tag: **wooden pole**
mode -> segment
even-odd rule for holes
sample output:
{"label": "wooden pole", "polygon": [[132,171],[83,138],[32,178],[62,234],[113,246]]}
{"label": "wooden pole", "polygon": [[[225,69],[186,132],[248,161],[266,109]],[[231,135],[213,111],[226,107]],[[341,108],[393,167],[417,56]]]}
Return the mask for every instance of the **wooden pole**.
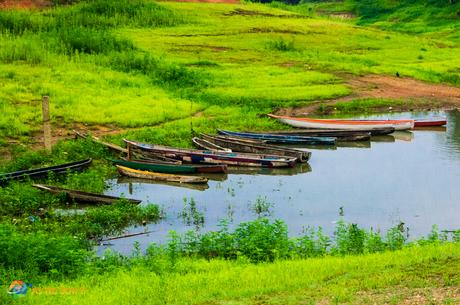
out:
{"label": "wooden pole", "polygon": [[45,149],[50,151],[52,147],[51,140],[51,127],[50,123],[49,106],[49,97],[47,96],[43,96],[42,99],[42,107],[43,123],[44,139],[44,143]]}

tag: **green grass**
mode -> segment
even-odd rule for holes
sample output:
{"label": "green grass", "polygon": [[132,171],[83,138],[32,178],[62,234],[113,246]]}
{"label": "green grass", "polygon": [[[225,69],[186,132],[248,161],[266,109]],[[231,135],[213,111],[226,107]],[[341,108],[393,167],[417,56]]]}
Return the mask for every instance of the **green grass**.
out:
{"label": "green grass", "polygon": [[[101,126],[120,129],[121,133],[108,137],[109,141],[121,144],[124,137],[168,145],[189,146],[192,132],[214,132],[216,128],[259,130],[281,129],[286,127],[264,115],[279,107],[304,105],[350,94],[345,78],[372,73],[394,75],[397,70],[401,75],[432,82],[460,85],[460,44],[454,6],[423,5],[418,1],[411,5],[403,1],[400,6],[390,6],[371,19],[365,12],[375,8],[367,1],[359,8],[354,1],[306,4],[298,6],[249,4],[157,3],[149,0],[121,1],[96,0],[39,11],[0,11],[0,145],[9,147],[13,162],[1,161],[0,172],[44,166],[93,157],[94,164],[87,172],[60,177],[49,177],[42,182],[94,192],[104,192],[106,179],[115,176],[115,169],[104,159],[112,155],[105,149],[89,141],[70,141],[57,143],[52,152],[31,151],[21,144],[34,144],[34,138],[41,129],[41,95],[50,95],[52,124],[64,131],[84,125],[96,129]],[[343,251],[328,254],[323,258],[278,260],[273,263],[249,264],[250,255],[237,255],[236,261],[190,259],[186,250],[166,258],[152,254],[128,260],[112,254],[96,261],[79,241],[119,233],[127,226],[155,220],[162,216],[158,206],[134,207],[121,203],[115,206],[90,208],[84,215],[62,216],[52,211],[63,206],[61,200],[32,188],[30,181],[8,184],[0,189],[0,222],[8,228],[14,223],[16,232],[3,231],[1,253],[11,262],[0,268],[1,279],[16,277],[37,278],[37,288],[53,287],[84,288],[85,294],[56,294],[30,295],[19,302],[27,304],[125,304],[128,297],[131,304],[312,304],[326,300],[330,303],[367,304],[371,301],[394,303],[411,296],[404,293],[404,289],[420,289],[427,293],[432,289],[451,289],[459,284],[459,244],[413,246],[402,251],[337,258],[328,256],[365,252],[363,248],[347,247],[347,238],[338,243]],[[359,113],[384,107],[411,105],[411,101],[376,100],[356,100],[334,106],[339,113]],[[328,17],[327,12],[355,11],[359,15],[351,21]],[[38,221],[31,220],[41,209],[48,213]],[[4,294],[0,294],[0,303],[12,301]],[[360,230],[350,230],[357,238],[364,236]],[[332,110],[324,105],[320,110],[328,114]],[[54,247],[48,243],[54,240],[62,247]],[[27,260],[21,261],[21,253],[27,253]],[[18,145],[8,144],[13,139],[19,141]],[[21,252],[14,249],[26,243]],[[151,247],[154,252],[161,248]]]}
{"label": "green grass", "polygon": [[[393,75],[397,70],[401,75],[429,81],[460,84],[459,43],[445,32],[455,28],[455,19],[447,19],[434,29],[430,27],[428,14],[445,14],[448,8],[455,11],[456,7],[432,6],[422,17],[407,13],[421,6],[407,6],[393,13],[407,14],[406,19],[400,23],[387,12],[381,14],[378,20],[392,20],[392,24],[402,26],[408,18],[430,28],[418,36],[401,33],[405,29],[380,26],[377,20],[369,20],[361,15],[359,23],[377,25],[381,28],[356,25],[356,20],[346,21],[315,15],[315,11],[335,8],[336,12],[357,9],[351,1],[338,5],[331,3],[309,4],[297,6],[248,4],[236,5],[215,5],[191,3],[156,3],[138,0],[117,2],[98,0],[42,11],[8,11],[0,13],[0,21],[3,30],[0,37],[0,105],[4,114],[0,120],[0,137],[29,137],[40,128],[40,108],[37,100],[44,94],[51,95],[51,111],[55,124],[67,128],[74,124],[109,125],[125,128],[151,126],[186,117],[210,107],[221,107],[221,112],[228,107],[241,107],[235,120],[227,122],[228,128],[241,126],[264,129],[266,122],[257,118],[257,114],[270,112],[275,107],[303,105],[314,101],[343,96],[350,93],[350,89],[343,84],[343,71],[355,74],[379,73]],[[250,124],[244,119],[246,112],[252,115]]]}
{"label": "green grass", "polygon": [[[446,292],[442,299],[443,304],[454,304],[459,301],[454,294],[460,283],[460,247],[458,243],[439,246],[412,247],[401,251],[359,256],[283,261],[267,264],[249,264],[243,260],[232,262],[220,260],[205,261],[185,259],[178,261],[175,272],[154,272],[155,261],[150,267],[133,265],[130,270],[121,270],[99,276],[95,274],[77,280],[66,282],[49,282],[36,286],[38,292],[42,290],[43,294],[31,294],[19,301],[24,304],[127,304],[158,304],[316,304],[320,302],[330,304],[370,304],[398,303],[407,300],[414,300],[413,295],[416,291],[423,303],[440,302],[439,296],[436,302],[432,293],[450,291],[451,297]],[[46,292],[45,288],[55,288],[54,292]]]}

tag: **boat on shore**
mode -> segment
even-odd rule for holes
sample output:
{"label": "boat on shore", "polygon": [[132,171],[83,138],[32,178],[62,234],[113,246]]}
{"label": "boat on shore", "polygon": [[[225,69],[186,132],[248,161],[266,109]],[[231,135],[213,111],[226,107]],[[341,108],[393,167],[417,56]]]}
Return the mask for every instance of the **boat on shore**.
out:
{"label": "boat on shore", "polygon": [[220,152],[205,150],[184,149],[144,143],[124,139],[128,146],[128,149],[141,154],[147,157],[160,155],[190,163],[219,164],[224,164],[234,166],[274,167],[293,167],[296,163],[296,159],[289,157],[282,157],[275,155],[249,154],[229,152]]}
{"label": "boat on shore", "polygon": [[64,174],[70,172],[81,171],[86,168],[92,163],[92,159],[87,159],[83,160],[54,166],[28,170],[24,170],[8,173],[0,174],[0,184],[12,180],[20,180],[28,178],[34,179],[43,178],[47,178],[49,173],[60,174]]}
{"label": "boat on shore", "polygon": [[145,170],[157,172],[161,173],[178,174],[210,173],[227,173],[227,165],[204,165],[182,164],[169,164],[164,162],[158,163],[155,161],[150,162],[145,160],[128,160],[124,159],[120,160],[110,159],[111,162],[115,164],[139,170]]}
{"label": "boat on shore", "polygon": [[33,184],[32,186],[41,190],[47,191],[53,194],[65,194],[68,200],[72,202],[76,202],[96,204],[112,204],[119,201],[124,200],[134,204],[140,204],[141,200],[125,198],[118,197],[99,194],[63,188],[60,187],[41,184]]}
{"label": "boat on shore", "polygon": [[217,151],[232,152],[232,149],[222,147],[205,139],[200,138],[196,137],[194,137],[193,136],[192,141],[195,145],[197,148],[206,150]]}
{"label": "boat on shore", "polygon": [[304,129],[298,128],[291,130],[281,130],[265,132],[257,132],[261,134],[285,135],[302,136],[325,137],[333,137],[337,138],[337,141],[343,141],[342,138],[346,138],[358,136],[363,136],[367,137],[367,135],[374,136],[390,134],[396,130],[393,128],[378,128],[360,131],[349,130],[333,129],[329,130],[323,129]]}
{"label": "boat on shore", "polygon": [[324,129],[339,129],[360,131],[378,128],[393,128],[396,130],[408,130],[414,128],[415,120],[358,120],[336,119],[322,119],[304,118],[284,116],[280,116],[268,114],[269,117],[274,118],[285,124],[295,127],[301,128]]}
{"label": "boat on shore", "polygon": [[116,166],[120,174],[128,177],[145,179],[155,181],[175,182],[182,183],[207,183],[208,179],[204,177],[194,176],[188,176],[178,175],[159,173],[148,171],[138,170],[118,165]]}
{"label": "boat on shore", "polygon": [[311,156],[311,152],[305,151],[298,149],[291,148],[266,144],[262,141],[258,142],[253,141],[251,142],[241,141],[237,138],[235,138],[228,136],[214,136],[206,134],[201,134],[201,137],[205,140],[221,147],[224,147],[233,151],[246,153],[267,154],[296,158],[298,162],[307,162]]}
{"label": "boat on shore", "polygon": [[311,137],[299,136],[283,135],[265,134],[259,133],[237,132],[230,131],[218,129],[218,134],[229,136],[241,138],[246,138],[250,139],[263,140],[267,143],[274,144],[282,144],[303,145],[301,144],[310,145],[336,145],[336,137]]}
{"label": "boat on shore", "polygon": [[165,186],[182,188],[199,191],[204,191],[208,189],[209,189],[209,185],[204,183],[200,184],[182,183],[174,182],[160,181],[156,181],[139,178],[134,178],[125,176],[121,176],[117,178],[117,184],[128,184],[128,189],[130,184],[145,184]]}
{"label": "boat on shore", "polygon": [[441,127],[446,125],[447,123],[447,119],[445,118],[438,118],[436,119],[416,119],[414,125],[416,127]]}

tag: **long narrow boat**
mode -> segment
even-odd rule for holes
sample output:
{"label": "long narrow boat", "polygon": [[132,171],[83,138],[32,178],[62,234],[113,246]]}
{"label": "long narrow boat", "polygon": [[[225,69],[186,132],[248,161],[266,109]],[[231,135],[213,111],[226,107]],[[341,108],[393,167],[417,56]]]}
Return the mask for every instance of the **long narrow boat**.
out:
{"label": "long narrow boat", "polygon": [[413,128],[415,123],[414,120],[350,120],[328,119],[323,119],[301,118],[285,116],[278,116],[269,114],[268,116],[277,119],[281,122],[285,123],[294,127],[303,128],[326,129],[342,129],[360,131],[378,128],[393,128],[396,130],[408,130]]}
{"label": "long narrow boat", "polygon": [[183,188],[200,191],[204,191],[207,189],[209,189],[209,185],[204,183],[200,184],[181,183],[175,182],[160,181],[156,181],[148,180],[140,178],[134,178],[125,176],[121,176],[117,178],[117,184],[146,184],[157,185]]}
{"label": "long narrow boat", "polygon": [[130,149],[135,150],[148,156],[151,155],[162,155],[171,158],[177,159],[185,162],[198,163],[224,164],[234,166],[274,167],[292,167],[297,163],[295,158],[282,157],[273,155],[249,154],[222,152],[205,151],[201,150],[185,149],[169,147],[158,145],[153,145],[124,139]]}
{"label": "long narrow boat", "polygon": [[112,204],[116,202],[121,200],[125,200],[131,203],[135,204],[139,204],[142,200],[123,198],[93,193],[85,192],[77,190],[68,189],[55,186],[46,185],[40,184],[33,184],[33,187],[55,194],[65,194],[68,200],[75,202],[87,203],[98,204]]}
{"label": "long narrow boat", "polygon": [[207,139],[202,139],[197,137],[193,137],[192,140],[196,147],[200,149],[215,151],[232,152],[232,150],[227,148],[222,147],[216,144],[206,140]]}
{"label": "long narrow boat", "polygon": [[306,136],[323,137],[336,137],[339,142],[343,138],[345,138],[370,134],[372,136],[386,135],[394,132],[396,130],[393,128],[379,128],[359,131],[334,129],[329,130],[323,129],[302,129],[298,128],[293,130],[287,130],[264,132],[259,132],[262,133],[281,135]]}
{"label": "long narrow boat", "polygon": [[63,164],[54,166],[35,169],[18,171],[10,173],[0,174],[0,183],[5,182],[12,180],[19,180],[27,178],[27,177],[32,178],[46,178],[49,173],[59,174],[63,174],[68,172],[79,171],[83,170],[91,164],[92,159],[85,159],[85,160],[68,163]]}
{"label": "long narrow boat", "polygon": [[208,179],[204,177],[194,176],[186,176],[169,174],[150,172],[152,171],[145,171],[128,168],[123,166],[117,165],[118,172],[123,175],[134,178],[138,178],[156,181],[162,181],[184,183],[207,183]]}
{"label": "long narrow boat", "polygon": [[416,119],[415,122],[415,127],[439,127],[443,126],[447,124],[447,119],[445,118],[440,118],[438,119]]}
{"label": "long narrow boat", "polygon": [[224,135],[235,137],[253,139],[264,140],[268,143],[277,144],[289,144],[300,145],[304,144],[309,145],[336,145],[336,137],[306,137],[302,136],[280,135],[267,134],[255,133],[237,132],[222,130],[218,129],[218,133]]}
{"label": "long narrow boat", "polygon": [[161,173],[176,174],[208,173],[227,173],[227,165],[203,165],[181,164],[182,165],[151,162],[139,160],[117,160],[111,159],[110,161],[115,164],[139,170],[145,170],[157,172]]}
{"label": "long narrow boat", "polygon": [[258,143],[254,142],[253,143],[242,141],[238,139],[227,136],[213,136],[205,134],[201,134],[201,137],[205,140],[219,146],[224,147],[233,151],[246,153],[267,154],[296,158],[298,162],[307,162],[311,156],[311,152],[305,151],[298,149],[289,148],[281,146],[277,146],[263,143],[263,142]]}

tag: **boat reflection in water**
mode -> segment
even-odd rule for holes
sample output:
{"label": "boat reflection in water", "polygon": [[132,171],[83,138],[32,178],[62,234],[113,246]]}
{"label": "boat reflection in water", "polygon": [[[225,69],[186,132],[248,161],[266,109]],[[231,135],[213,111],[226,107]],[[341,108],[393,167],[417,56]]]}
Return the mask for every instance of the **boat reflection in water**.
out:
{"label": "boat reflection in water", "polygon": [[307,163],[300,163],[295,166],[290,168],[266,168],[234,167],[228,167],[228,174],[241,175],[274,175],[287,176],[291,176],[299,174],[311,172],[312,170],[311,166]]}
{"label": "boat reflection in water", "polygon": [[414,139],[414,133],[409,131],[398,131],[400,132],[395,132],[392,134],[395,139],[397,140],[410,142],[411,141]]}

